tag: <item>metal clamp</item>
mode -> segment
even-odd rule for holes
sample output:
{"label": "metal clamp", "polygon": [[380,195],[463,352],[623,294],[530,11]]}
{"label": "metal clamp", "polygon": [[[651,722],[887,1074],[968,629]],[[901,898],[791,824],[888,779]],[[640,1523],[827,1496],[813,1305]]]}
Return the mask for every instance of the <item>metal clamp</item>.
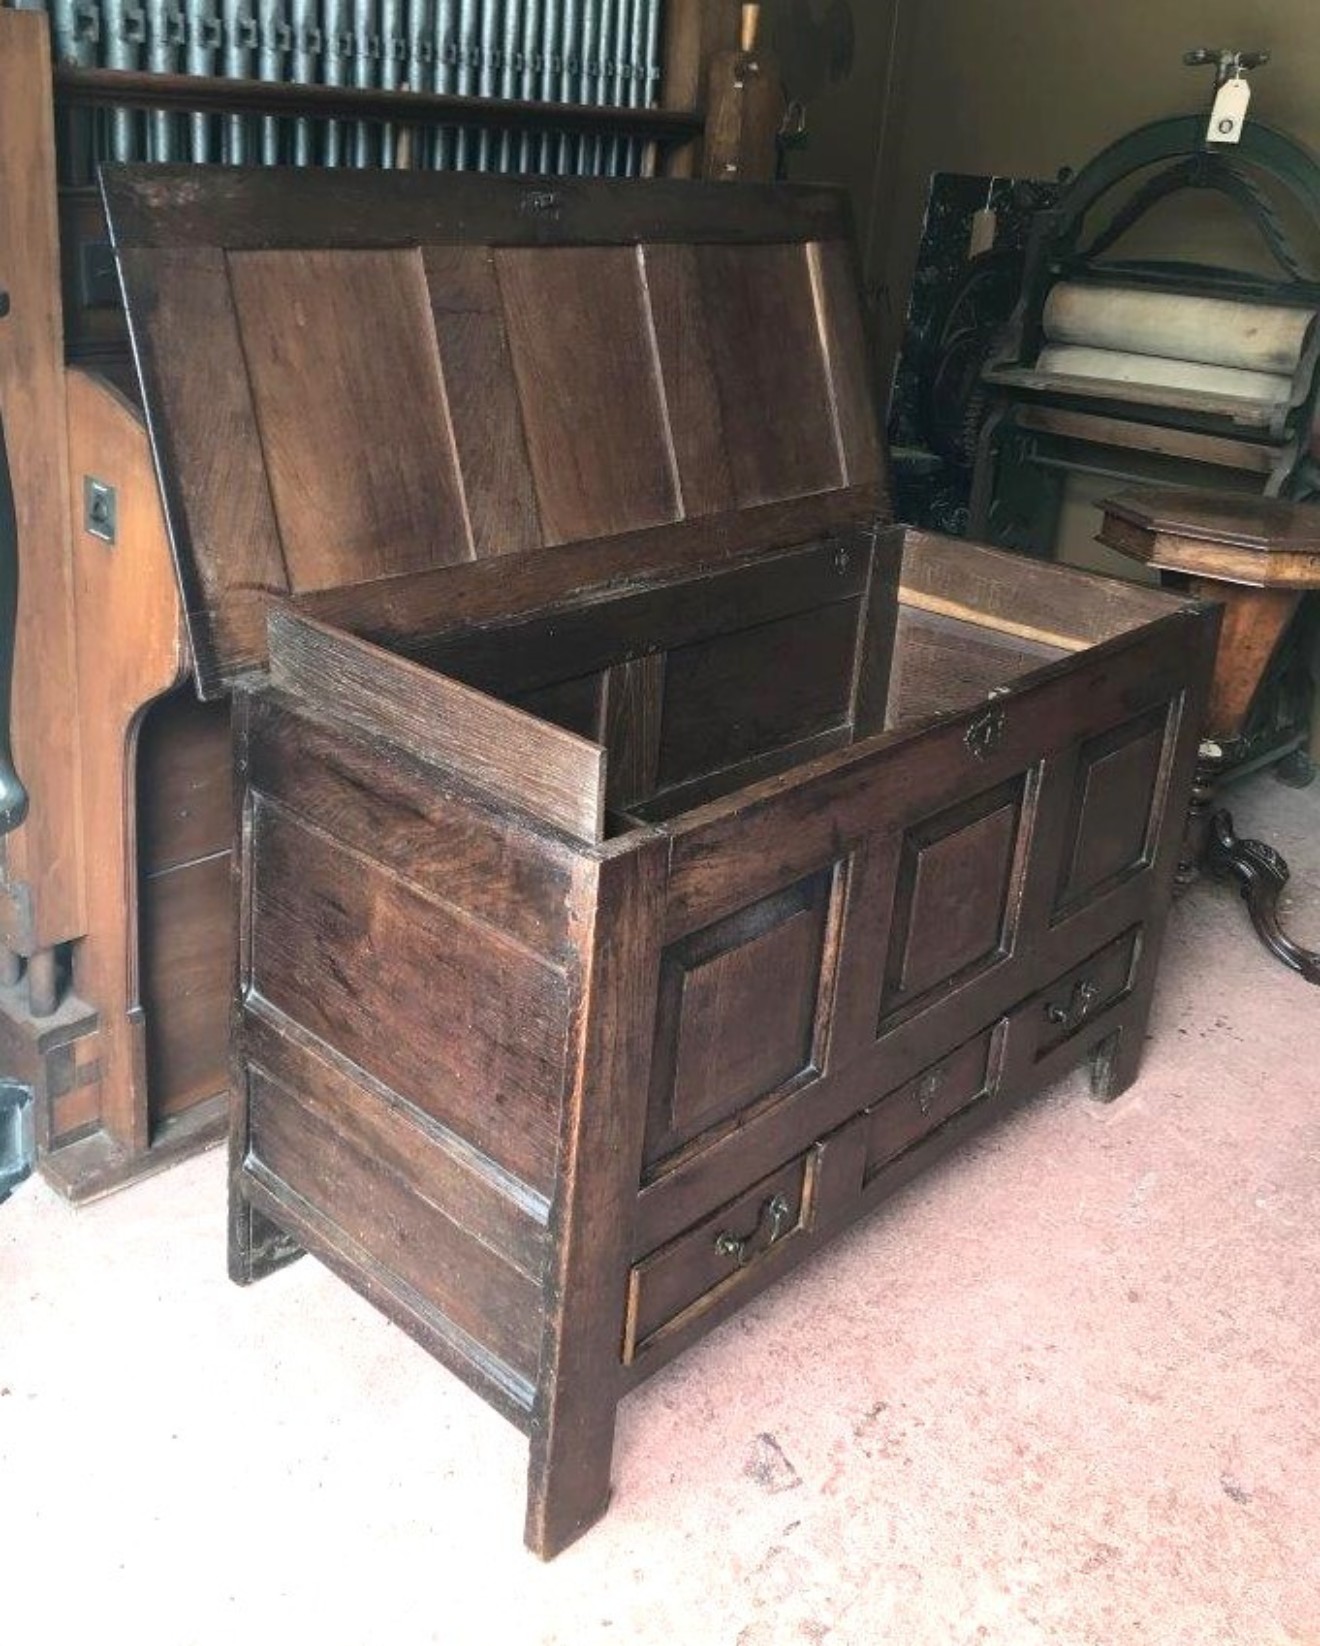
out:
{"label": "metal clamp", "polygon": [[787,1197],[781,1192],[766,1202],[761,1209],[756,1228],[747,1236],[736,1236],[730,1231],[724,1231],[715,1239],[715,1249],[720,1256],[732,1259],[739,1268],[761,1255],[777,1242],[788,1229],[792,1218],[792,1209]]}

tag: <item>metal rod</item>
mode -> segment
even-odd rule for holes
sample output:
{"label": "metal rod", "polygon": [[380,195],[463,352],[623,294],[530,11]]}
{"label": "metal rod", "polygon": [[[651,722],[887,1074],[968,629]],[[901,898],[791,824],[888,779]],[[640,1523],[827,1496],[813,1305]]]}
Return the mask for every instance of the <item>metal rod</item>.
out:
{"label": "metal rod", "polygon": [[[457,27],[455,75],[455,91],[462,96],[475,96],[477,85],[477,66],[480,44],[478,8],[478,0],[459,0]],[[474,135],[468,127],[460,127],[455,134],[452,163],[457,170],[469,169],[475,160],[476,148]]]}
{"label": "metal rod", "polygon": [[[567,104],[581,99],[581,0],[561,0],[564,6],[558,100]],[[577,170],[579,142],[567,133],[561,133],[558,142],[558,170],[564,175]]]}
{"label": "metal rod", "polygon": [[[327,86],[339,88],[346,84],[347,57],[351,51],[352,42],[348,27],[347,0],[323,0],[322,78]],[[341,122],[336,121],[328,123],[324,133],[323,162],[326,166],[335,167],[346,163],[347,130]]]}
{"label": "metal rod", "polygon": [[[286,0],[258,0],[259,50],[257,64],[259,79],[272,83],[283,83],[288,77],[288,60],[292,45],[292,30]],[[281,123],[269,116],[260,122],[260,149],[262,162],[267,165],[277,165],[281,157],[282,141]]]}
{"label": "metal rod", "polygon": [[[222,35],[221,20],[215,8],[215,0],[190,0],[191,20],[186,49],[186,69],[189,76],[208,78],[214,76]],[[189,121],[191,157],[195,163],[208,163],[212,157],[212,139],[215,123],[211,115],[195,112]]]}
{"label": "metal rod", "polygon": [[[377,0],[353,0],[353,66],[352,83],[360,90],[376,89],[380,47]],[[359,121],[354,124],[352,149],[354,166],[365,169],[376,163],[377,133],[369,124]]]}
{"label": "metal rod", "polygon": [[[147,41],[146,66],[153,73],[172,73],[179,69],[185,37],[184,16],[175,0],[146,0]],[[178,158],[177,116],[161,111],[150,114],[147,125],[149,159],[159,162],[169,162]]]}
{"label": "metal rod", "polygon": [[[560,98],[560,69],[562,42],[560,7],[562,0],[545,0],[540,43],[541,65],[538,80],[538,98],[549,103]],[[537,163],[541,172],[550,173],[555,170],[558,156],[558,138],[548,132],[542,135],[538,150]]]}
{"label": "metal rod", "polygon": [[[500,96],[508,101],[521,96],[521,76],[522,55],[520,11],[514,0],[508,0],[504,7],[501,46]],[[498,168],[502,173],[512,171],[517,164],[519,145],[514,133],[506,129],[500,133]]]}
{"label": "metal rod", "polygon": [[[380,0],[380,51],[378,73],[380,87],[384,90],[399,90],[406,72],[409,41],[405,16],[405,0]],[[392,123],[383,127],[380,133],[380,165],[385,168],[393,168],[397,163],[396,151],[401,133]]]}
{"label": "metal rod", "polygon": [[[316,81],[318,63],[322,55],[324,38],[319,22],[316,0],[292,0],[289,66],[289,80],[296,84],[311,84]],[[292,122],[292,159],[295,165],[304,166],[313,164],[314,148],[313,126],[309,120],[302,118]]]}
{"label": "metal rod", "polygon": [[[583,0],[581,101],[590,104],[599,103],[601,82],[600,65],[602,35],[601,0]],[[599,136],[581,138],[578,154],[578,170],[585,174],[597,174],[600,168],[601,146]]]}
{"label": "metal rod", "polygon": [[[130,70],[139,68],[146,29],[145,12],[137,0],[103,0],[104,62],[111,69]],[[132,111],[121,109],[112,112],[110,119],[110,156],[117,161],[132,161],[140,158],[138,137],[139,117]]]}
{"label": "metal rod", "polygon": [[[434,86],[435,36],[435,0],[407,0],[409,41],[409,52],[406,72],[408,88],[413,92],[429,92]],[[420,127],[413,127],[411,139],[411,165],[426,169],[432,162],[431,135]]]}
{"label": "metal rod", "polygon": [[[500,0],[483,0],[480,10],[480,23],[474,79],[476,94],[483,97],[498,97],[499,28],[502,20]],[[498,150],[498,134],[483,127],[475,136],[475,162],[478,169],[485,171],[494,170],[494,157]]]}
{"label": "metal rod", "polygon": [[[523,0],[522,17],[522,64],[520,70],[520,95],[524,101],[539,100],[539,67],[541,51],[541,0]],[[521,138],[518,151],[517,169],[524,173],[532,171],[538,163],[538,144],[533,134],[527,133]]]}
{"label": "metal rod", "polygon": [[[434,75],[434,91],[439,95],[454,95],[458,81],[459,24],[458,0],[437,0]],[[455,147],[455,132],[443,128],[433,133],[433,166],[445,170],[453,164]]]}
{"label": "metal rod", "polygon": [[[652,109],[659,103],[661,90],[661,0],[644,0],[646,19],[645,65],[645,84],[640,106]],[[655,168],[655,145],[649,142],[644,145],[638,171],[653,175]]]}
{"label": "metal rod", "polygon": [[[221,0],[224,33],[223,64],[226,76],[233,78],[250,78],[254,71],[258,31],[254,7],[255,0]],[[226,119],[223,127],[224,159],[228,164],[245,165],[252,159],[251,131],[248,117],[234,114]]]}

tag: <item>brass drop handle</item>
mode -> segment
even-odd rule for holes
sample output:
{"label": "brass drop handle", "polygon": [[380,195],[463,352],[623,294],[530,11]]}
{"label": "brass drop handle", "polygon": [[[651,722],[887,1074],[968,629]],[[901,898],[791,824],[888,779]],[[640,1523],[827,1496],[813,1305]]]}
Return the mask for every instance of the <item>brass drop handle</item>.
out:
{"label": "brass drop handle", "polygon": [[757,1225],[750,1235],[740,1237],[729,1231],[722,1232],[715,1240],[715,1249],[722,1257],[731,1258],[739,1269],[772,1247],[788,1229],[791,1223],[792,1211],[788,1198],[782,1193],[778,1193],[762,1206]]}
{"label": "brass drop handle", "polygon": [[931,1113],[942,1082],[942,1076],[940,1070],[930,1070],[922,1077],[916,1086],[916,1098],[919,1110],[923,1117],[928,1117]]}
{"label": "brass drop handle", "polygon": [[1053,1024],[1072,1028],[1082,1022],[1098,999],[1101,992],[1098,985],[1088,980],[1083,980],[1075,985],[1068,1004],[1053,1003],[1047,1006],[1047,1018]]}

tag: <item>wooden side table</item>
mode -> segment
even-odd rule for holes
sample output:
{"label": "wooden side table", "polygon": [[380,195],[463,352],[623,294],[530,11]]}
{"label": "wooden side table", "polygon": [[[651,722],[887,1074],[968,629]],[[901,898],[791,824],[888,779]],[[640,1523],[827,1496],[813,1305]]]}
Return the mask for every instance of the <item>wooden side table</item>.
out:
{"label": "wooden side table", "polygon": [[1248,717],[1265,676],[1308,590],[1320,589],[1320,506],[1226,493],[1141,488],[1106,500],[1100,542],[1162,571],[1187,580],[1195,594],[1224,604],[1224,618],[1188,829],[1186,856],[1187,879],[1199,870],[1238,882],[1258,936],[1273,954],[1311,983],[1320,983],[1320,954],[1297,945],[1281,928],[1276,904],[1290,873],[1282,855],[1263,842],[1238,838],[1229,812],[1214,805],[1225,772],[1240,764]]}

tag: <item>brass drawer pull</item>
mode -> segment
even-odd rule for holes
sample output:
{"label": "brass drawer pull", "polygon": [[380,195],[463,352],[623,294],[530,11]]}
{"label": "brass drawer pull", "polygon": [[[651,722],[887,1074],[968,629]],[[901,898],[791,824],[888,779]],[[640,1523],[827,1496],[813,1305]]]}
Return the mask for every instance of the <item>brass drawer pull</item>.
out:
{"label": "brass drawer pull", "polygon": [[741,1268],[774,1245],[788,1229],[792,1215],[790,1203],[784,1193],[778,1193],[763,1205],[756,1227],[749,1236],[740,1237],[727,1230],[716,1237],[715,1248],[721,1256],[733,1259],[737,1267]]}
{"label": "brass drawer pull", "polygon": [[1087,979],[1076,983],[1067,1006],[1056,1002],[1046,1007],[1046,1014],[1050,1023],[1069,1028],[1076,1027],[1084,1020],[1101,994],[1099,986]]}
{"label": "brass drawer pull", "polygon": [[942,1081],[942,1073],[938,1070],[930,1070],[922,1077],[916,1087],[916,1097],[919,1110],[923,1117],[928,1117],[932,1110],[935,1099],[939,1092]]}

